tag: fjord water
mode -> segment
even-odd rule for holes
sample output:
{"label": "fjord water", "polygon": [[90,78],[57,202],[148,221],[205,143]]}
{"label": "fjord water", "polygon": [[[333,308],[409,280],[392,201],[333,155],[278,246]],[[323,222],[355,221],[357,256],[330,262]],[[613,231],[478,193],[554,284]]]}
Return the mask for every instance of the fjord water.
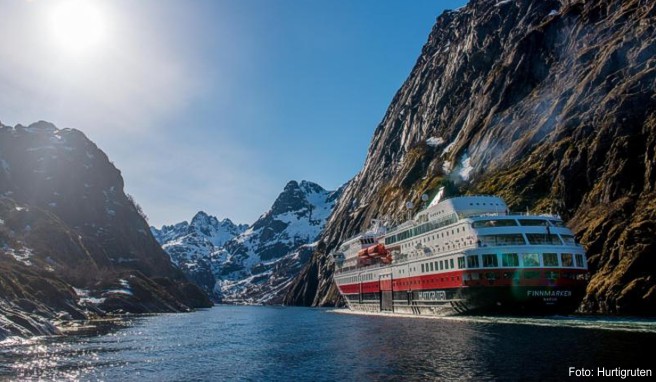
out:
{"label": "fjord water", "polygon": [[40,338],[22,341],[6,341],[0,345],[0,379],[22,380],[193,381],[239,380],[256,381],[309,380],[313,381],[382,380],[522,380],[526,379],[559,380],[568,377],[568,368],[653,368],[653,359],[648,351],[656,342],[656,322],[644,320],[557,317],[530,319],[476,317],[472,318],[431,319],[390,317],[342,314],[326,309],[233,306],[218,306],[211,309],[185,314],[169,314],[134,318],[82,334]]}

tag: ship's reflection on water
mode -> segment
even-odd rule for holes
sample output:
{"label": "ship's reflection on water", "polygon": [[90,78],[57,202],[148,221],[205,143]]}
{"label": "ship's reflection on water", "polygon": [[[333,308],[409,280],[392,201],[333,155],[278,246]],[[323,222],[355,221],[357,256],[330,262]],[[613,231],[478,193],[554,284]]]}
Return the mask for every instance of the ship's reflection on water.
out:
{"label": "ship's reflection on water", "polygon": [[656,323],[648,320],[628,320],[569,318],[505,318],[471,317],[448,319],[426,319],[339,314],[323,309],[221,306],[189,314],[165,315],[136,318],[116,323],[99,325],[97,329],[69,336],[9,341],[0,344],[0,379],[44,380],[281,380],[516,380],[531,379],[554,380],[567,378],[569,368],[650,368],[653,362],[644,350],[656,340]]}

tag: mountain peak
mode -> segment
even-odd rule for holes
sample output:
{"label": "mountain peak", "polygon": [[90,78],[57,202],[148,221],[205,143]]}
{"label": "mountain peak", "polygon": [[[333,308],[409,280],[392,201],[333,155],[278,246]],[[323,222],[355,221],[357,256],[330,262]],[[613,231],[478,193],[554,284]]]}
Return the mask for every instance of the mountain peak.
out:
{"label": "mountain peak", "polygon": [[54,131],[58,130],[58,129],[53,123],[41,120],[41,121],[36,122],[31,124],[26,128],[28,129],[36,129]]}
{"label": "mountain peak", "polygon": [[198,211],[194,216],[191,221],[190,225],[211,224],[212,220],[218,221],[215,217],[210,215],[203,211]]}
{"label": "mountain peak", "polygon": [[288,182],[283,191],[279,195],[273,204],[270,213],[276,215],[291,211],[297,210],[308,203],[306,197],[308,193],[308,189],[319,187],[321,190],[321,187],[317,185],[310,187],[309,183],[305,181],[301,181],[301,186],[297,181],[293,180]]}
{"label": "mountain peak", "polygon": [[313,193],[326,192],[326,190],[318,184],[310,181],[302,180],[300,183],[299,187],[306,193]]}
{"label": "mountain peak", "polygon": [[291,180],[285,185],[284,190],[285,191],[289,191],[294,190],[299,188],[299,185],[297,181],[293,180]]}
{"label": "mountain peak", "polygon": [[302,180],[299,183],[295,180],[290,180],[283,189],[283,193],[288,193],[293,192],[300,191],[304,193],[311,193],[326,192],[326,190],[318,184],[312,181]]}

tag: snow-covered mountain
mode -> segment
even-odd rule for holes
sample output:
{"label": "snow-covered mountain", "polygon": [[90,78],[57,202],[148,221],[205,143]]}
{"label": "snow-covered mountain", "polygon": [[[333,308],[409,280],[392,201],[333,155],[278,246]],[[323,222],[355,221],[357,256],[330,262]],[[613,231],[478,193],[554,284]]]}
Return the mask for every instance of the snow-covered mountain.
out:
{"label": "snow-covered mountain", "polygon": [[279,303],[286,288],[310,257],[317,239],[330,215],[341,190],[327,191],[317,184],[306,181],[290,181],[268,211],[250,226],[234,225],[228,218],[220,222],[216,218],[199,211],[190,224],[184,222],[158,229],[151,228],[155,237],[178,266],[187,274],[189,278],[207,291],[212,291],[215,299],[225,302],[246,303]]}
{"label": "snow-covered mountain", "polygon": [[190,224],[186,221],[173,225],[165,225],[161,229],[151,228],[153,235],[170,257],[172,262],[186,274],[188,278],[212,296],[216,280],[212,271],[211,254],[217,251],[227,242],[245,231],[249,227],[244,224],[235,224],[229,219],[220,220],[201,211],[193,217]]}

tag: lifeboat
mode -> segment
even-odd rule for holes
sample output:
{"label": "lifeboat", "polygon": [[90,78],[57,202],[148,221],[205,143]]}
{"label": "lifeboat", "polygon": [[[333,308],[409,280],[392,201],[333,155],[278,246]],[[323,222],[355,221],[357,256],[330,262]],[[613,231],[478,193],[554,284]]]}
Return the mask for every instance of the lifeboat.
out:
{"label": "lifeboat", "polygon": [[371,257],[378,257],[385,256],[389,253],[383,244],[378,244],[376,245],[368,248],[367,251]]}
{"label": "lifeboat", "polygon": [[360,250],[358,253],[358,257],[363,258],[371,258],[382,257],[388,255],[388,251],[387,250],[383,244],[377,244]]}

